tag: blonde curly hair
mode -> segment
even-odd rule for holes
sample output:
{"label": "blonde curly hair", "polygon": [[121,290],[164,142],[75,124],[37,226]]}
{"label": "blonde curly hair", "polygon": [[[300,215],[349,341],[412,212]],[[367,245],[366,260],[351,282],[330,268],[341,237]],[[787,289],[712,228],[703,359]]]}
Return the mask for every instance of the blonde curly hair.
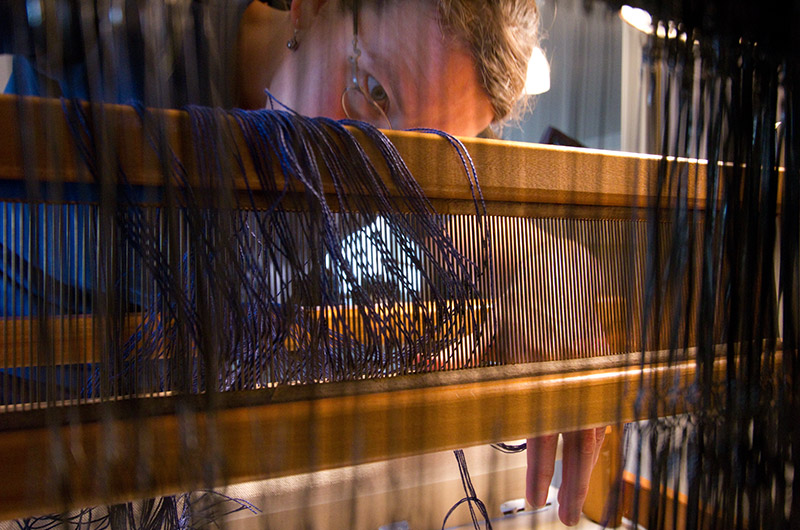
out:
{"label": "blonde curly hair", "polygon": [[521,99],[526,81],[527,65],[534,48],[538,43],[538,33],[539,15],[535,0],[427,0],[436,1],[440,27],[444,35],[454,37],[467,46],[474,59],[481,84],[490,99],[494,113],[494,124],[511,116],[517,102]]}

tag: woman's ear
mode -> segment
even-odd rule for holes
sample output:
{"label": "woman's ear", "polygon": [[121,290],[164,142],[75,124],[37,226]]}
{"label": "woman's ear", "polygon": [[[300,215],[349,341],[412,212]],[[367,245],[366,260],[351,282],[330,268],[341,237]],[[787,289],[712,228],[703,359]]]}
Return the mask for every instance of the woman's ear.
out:
{"label": "woman's ear", "polygon": [[327,0],[292,0],[290,10],[291,21],[295,29],[301,30],[310,26],[313,20],[319,13],[322,8],[327,2]]}

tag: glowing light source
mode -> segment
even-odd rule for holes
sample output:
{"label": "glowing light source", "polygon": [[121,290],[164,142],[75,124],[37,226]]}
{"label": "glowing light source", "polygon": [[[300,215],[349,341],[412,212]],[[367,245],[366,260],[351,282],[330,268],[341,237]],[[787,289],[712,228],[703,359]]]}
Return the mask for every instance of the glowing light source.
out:
{"label": "glowing light source", "polygon": [[528,64],[525,88],[525,93],[529,95],[545,93],[550,89],[550,69],[548,61],[544,54],[543,50],[538,46],[534,49]]}
{"label": "glowing light source", "polygon": [[645,10],[627,5],[623,5],[620,10],[620,17],[627,23],[638,30],[647,34],[651,34],[655,33],[658,38],[666,38],[673,39],[678,38],[685,43],[688,38],[686,32],[673,22],[660,23],[654,28],[652,21],[652,16]]}
{"label": "glowing light source", "polygon": [[648,34],[653,34],[652,16],[645,10],[627,5],[623,5],[620,10],[620,17],[626,22],[638,30]]}

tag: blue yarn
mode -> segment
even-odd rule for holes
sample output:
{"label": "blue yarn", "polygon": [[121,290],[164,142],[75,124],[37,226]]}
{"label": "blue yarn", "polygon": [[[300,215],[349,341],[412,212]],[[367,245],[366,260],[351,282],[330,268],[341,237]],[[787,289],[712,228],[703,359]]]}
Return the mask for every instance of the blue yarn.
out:
{"label": "blue yarn", "polygon": [[[475,304],[492,296],[481,283],[488,273],[491,250],[483,239],[476,259],[464,257],[448,234],[445,218],[438,214],[387,137],[370,124],[300,116],[272,100],[276,110],[246,111],[188,107],[194,174],[169,146],[157,116],[135,103],[145,146],[158,158],[162,185],[155,193],[132,185],[118,161],[100,160],[98,130],[92,111],[74,101],[62,100],[62,108],[79,157],[94,183],[86,187],[99,202],[92,223],[99,223],[91,247],[101,249],[89,271],[88,283],[79,287],[91,301],[95,317],[103,315],[110,330],[124,330],[123,316],[133,313],[141,320],[135,330],[109,344],[105,367],[85,366],[79,393],[87,399],[169,391],[175,394],[253,389],[273,385],[386,377],[435,369],[438,352],[461,347],[465,363],[480,363],[477,352],[459,344],[470,330],[475,336],[487,333],[487,315]],[[465,168],[465,184],[471,188],[477,218],[483,224],[482,196],[469,155],[454,137],[437,132],[448,139]],[[370,160],[352,129],[368,141],[382,160]],[[157,201],[155,206],[142,202],[143,197]],[[389,169],[382,176],[376,164]]]}

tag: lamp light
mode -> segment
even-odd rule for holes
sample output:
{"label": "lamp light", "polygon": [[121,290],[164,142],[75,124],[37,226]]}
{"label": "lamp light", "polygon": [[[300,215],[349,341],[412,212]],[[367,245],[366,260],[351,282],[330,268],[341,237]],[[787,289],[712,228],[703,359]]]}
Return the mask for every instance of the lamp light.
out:
{"label": "lamp light", "polygon": [[642,9],[633,7],[629,5],[623,5],[620,10],[620,16],[624,21],[640,31],[647,34],[653,34],[652,17],[649,12]]}
{"label": "lamp light", "polygon": [[534,49],[528,63],[525,88],[525,94],[529,95],[540,94],[546,92],[550,89],[550,70],[549,63],[542,49],[537,46]]}

